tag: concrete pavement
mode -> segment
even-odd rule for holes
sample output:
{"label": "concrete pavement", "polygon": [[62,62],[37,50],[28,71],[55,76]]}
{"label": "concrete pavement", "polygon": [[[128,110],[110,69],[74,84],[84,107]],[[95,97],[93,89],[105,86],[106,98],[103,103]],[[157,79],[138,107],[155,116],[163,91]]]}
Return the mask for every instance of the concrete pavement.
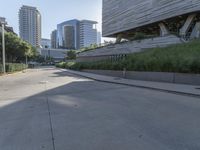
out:
{"label": "concrete pavement", "polygon": [[26,73],[0,77],[0,150],[37,150],[41,149],[48,150],[144,150],[196,150],[200,149],[200,121],[199,117],[200,113],[200,102],[199,98],[185,96],[151,90],[132,87],[123,85],[100,82],[78,76],[71,74],[65,70],[56,69],[51,67],[31,70]]}

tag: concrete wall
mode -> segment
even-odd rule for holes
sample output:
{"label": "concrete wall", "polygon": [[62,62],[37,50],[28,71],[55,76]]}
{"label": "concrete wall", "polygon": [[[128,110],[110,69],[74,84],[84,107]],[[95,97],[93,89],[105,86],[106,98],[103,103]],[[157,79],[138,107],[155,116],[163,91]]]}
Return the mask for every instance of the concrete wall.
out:
{"label": "concrete wall", "polygon": [[103,0],[103,36],[108,36],[108,37],[118,33],[139,27],[147,25],[154,23],[159,22],[166,19],[181,16],[179,15],[187,14],[192,12],[196,12],[200,11],[200,1],[198,0]]}
{"label": "concrete wall", "polygon": [[135,41],[126,42],[124,43],[107,46],[93,50],[88,51],[78,54],[77,59],[78,62],[84,61],[82,62],[89,61],[87,62],[94,61],[98,61],[108,59],[114,56],[118,56],[123,55],[140,52],[146,50],[144,49],[159,47],[165,47],[174,44],[184,43],[181,40],[181,39],[173,35],[168,35],[166,36],[153,38]]}
{"label": "concrete wall", "polygon": [[87,72],[97,74],[110,76],[123,78],[123,77],[128,79],[139,80],[149,81],[162,82],[172,83],[187,84],[196,85],[200,85],[200,74],[192,74],[174,73],[156,72],[145,72],[127,71],[124,75],[123,71],[119,71],[105,70],[84,70],[82,71]]}

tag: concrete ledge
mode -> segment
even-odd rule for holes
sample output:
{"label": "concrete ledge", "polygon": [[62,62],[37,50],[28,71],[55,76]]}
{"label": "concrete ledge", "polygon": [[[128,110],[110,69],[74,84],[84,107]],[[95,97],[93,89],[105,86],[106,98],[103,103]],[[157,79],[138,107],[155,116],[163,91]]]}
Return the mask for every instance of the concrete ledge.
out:
{"label": "concrete ledge", "polygon": [[200,74],[192,74],[174,73],[156,72],[146,72],[128,71],[125,72],[121,71],[103,70],[82,70],[85,72],[97,74],[102,75],[117,77],[130,79],[137,80],[150,81],[161,82],[172,83],[185,84],[196,85],[200,85]]}
{"label": "concrete ledge", "polygon": [[[131,86],[135,87],[142,88],[159,91],[164,92],[189,96],[196,97],[200,98],[200,94],[199,87],[198,87],[194,85],[179,84],[160,82],[149,81],[133,80],[122,78],[117,78],[112,76],[108,76],[91,73],[76,71],[70,70],[66,70],[67,72],[84,77],[94,80],[102,82],[117,84]],[[64,71],[66,69],[60,69]]]}

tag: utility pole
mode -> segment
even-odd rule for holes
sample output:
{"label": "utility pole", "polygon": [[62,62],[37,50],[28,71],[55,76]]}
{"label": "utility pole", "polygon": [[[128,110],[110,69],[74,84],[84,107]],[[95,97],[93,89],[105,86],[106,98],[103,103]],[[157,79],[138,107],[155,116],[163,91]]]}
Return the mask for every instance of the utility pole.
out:
{"label": "utility pole", "polygon": [[4,23],[2,23],[2,53],[3,67],[3,73],[5,74],[6,73],[5,62],[5,41],[4,28]]}
{"label": "utility pole", "polygon": [[5,60],[5,33],[4,29],[6,24],[7,24],[5,20],[5,18],[1,18],[0,16],[0,23],[2,26],[2,58],[3,70],[2,70],[5,75],[6,71]]}

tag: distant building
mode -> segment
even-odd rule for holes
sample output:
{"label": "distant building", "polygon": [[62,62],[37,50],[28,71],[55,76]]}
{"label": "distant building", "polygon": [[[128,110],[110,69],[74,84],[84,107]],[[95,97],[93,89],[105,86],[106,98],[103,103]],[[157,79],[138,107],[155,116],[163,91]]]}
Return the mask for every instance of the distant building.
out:
{"label": "distant building", "polygon": [[[97,44],[97,31],[96,26],[97,22],[96,21],[84,20],[80,21],[75,19],[73,20],[69,20],[57,25],[57,32],[55,31],[52,32],[51,37],[52,46],[55,46],[52,48],[74,49],[79,49],[84,47],[88,47],[92,44]],[[57,34],[57,38],[55,40],[55,34]],[[56,47],[55,45],[56,42]]]}
{"label": "distant building", "polygon": [[101,44],[101,36],[102,38],[101,32],[97,32],[97,44]]}
{"label": "distant building", "polygon": [[75,19],[74,20],[66,21],[62,23],[57,25],[57,48],[70,49],[78,49],[80,48],[79,41],[79,21]]}
{"label": "distant building", "polygon": [[41,47],[44,49],[51,48],[51,40],[49,39],[42,39],[41,42]]}
{"label": "distant building", "polygon": [[97,30],[96,26],[97,22],[95,21],[86,20],[82,20],[81,22],[80,20],[80,48],[87,47],[88,47],[92,44],[97,44]]}
{"label": "distant building", "polygon": [[39,11],[38,11],[36,7],[26,6],[22,6],[19,11],[19,33],[21,38],[36,47],[40,47],[41,41],[41,15]]}
{"label": "distant building", "polygon": [[[14,33],[13,27],[8,27],[10,26],[5,25],[5,31],[7,32],[11,32],[15,34],[17,33]],[[4,23],[8,23],[6,21],[6,18],[2,17],[0,17],[0,28],[2,26],[2,22]],[[2,30],[1,28],[0,31]]]}
{"label": "distant building", "polygon": [[51,36],[51,48],[56,49],[57,48],[56,44],[57,46],[57,41],[56,43],[57,39],[56,41],[57,37],[57,30],[53,30],[55,31],[52,31]]}
{"label": "distant building", "polygon": [[57,62],[64,60],[66,56],[67,50],[65,49],[58,49],[44,48],[39,48],[38,51],[40,52],[41,56],[42,56],[46,59],[49,58],[53,58],[54,61]]}
{"label": "distant building", "polygon": [[75,30],[73,25],[68,25],[64,26],[64,39],[65,39],[63,44],[65,45],[63,46],[69,49],[75,49],[76,45],[75,47]]}

